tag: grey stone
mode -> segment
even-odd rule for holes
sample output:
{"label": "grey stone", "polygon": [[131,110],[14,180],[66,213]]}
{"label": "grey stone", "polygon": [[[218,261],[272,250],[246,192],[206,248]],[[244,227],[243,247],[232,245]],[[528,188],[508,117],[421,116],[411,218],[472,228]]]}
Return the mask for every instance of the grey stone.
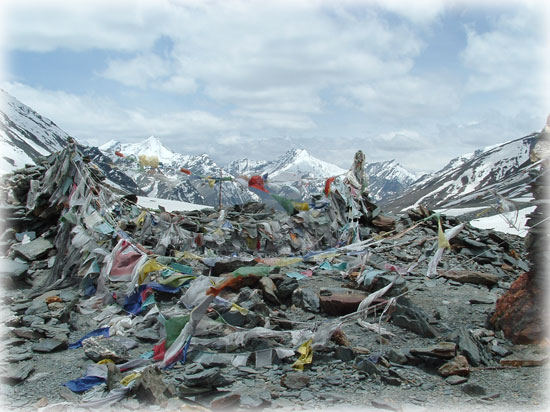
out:
{"label": "grey stone", "polygon": [[31,351],[25,350],[25,352],[21,353],[10,353],[4,357],[5,361],[11,363],[22,362],[20,361],[28,360],[33,358],[33,353],[32,355]]}
{"label": "grey stone", "polygon": [[224,394],[213,399],[210,403],[209,407],[214,410],[219,410],[226,411],[239,405],[241,395],[237,393],[230,393],[228,394]]}
{"label": "grey stone", "polygon": [[139,346],[138,342],[133,339],[127,337],[121,336],[114,336],[110,339],[119,343],[123,346],[128,350],[134,349],[135,348]]}
{"label": "grey stone", "polygon": [[476,248],[486,248],[487,246],[486,244],[472,239],[466,238],[463,239],[463,240],[466,245]]}
{"label": "grey stone", "polygon": [[327,375],[325,376],[325,380],[329,385],[333,386],[337,386],[342,384],[342,380],[340,376],[336,375]]}
{"label": "grey stone", "polygon": [[318,313],[320,310],[320,303],[318,295],[310,288],[304,288],[300,287],[293,292],[292,297],[292,303],[297,306],[307,311]]}
{"label": "grey stone", "polygon": [[306,402],[310,401],[314,399],[314,396],[312,392],[307,390],[303,390],[300,392],[300,396],[299,396],[301,401]]}
{"label": "grey stone", "polygon": [[388,361],[399,364],[403,365],[407,364],[407,358],[402,351],[395,349],[391,348],[386,352],[385,356]]}
{"label": "grey stone", "polygon": [[285,300],[283,299],[287,299],[291,297],[293,292],[298,288],[299,284],[297,280],[293,278],[287,277],[281,281],[281,282],[277,284],[277,289],[279,298]]}
{"label": "grey stone", "polygon": [[420,390],[421,389],[425,391],[433,391],[435,388],[435,384],[434,384],[431,382],[425,382],[420,386]]}
{"label": "grey stone", "polygon": [[25,327],[21,327],[13,330],[13,332],[17,337],[29,340],[36,340],[42,336],[33,328]]}
{"label": "grey stone", "polygon": [[33,327],[39,325],[43,325],[45,322],[44,318],[41,317],[36,315],[25,315],[21,319],[24,326],[31,327]]}
{"label": "grey stone", "polygon": [[2,374],[4,379],[9,383],[18,383],[28,378],[30,374],[35,370],[34,365],[30,362],[26,362],[24,363],[20,363],[15,367],[10,367]]}
{"label": "grey stone", "polygon": [[480,366],[480,364],[488,365],[488,360],[482,346],[478,342],[477,340],[472,337],[467,329],[463,326],[459,328],[457,337],[456,342],[459,348],[460,353],[464,355],[472,366]]}
{"label": "grey stone", "polygon": [[150,342],[157,342],[160,338],[160,336],[158,332],[155,328],[146,328],[135,332],[135,337],[143,341]]}
{"label": "grey stone", "polygon": [[343,346],[337,346],[335,349],[335,356],[336,358],[345,362],[353,360],[355,357],[355,353],[351,348]]}
{"label": "grey stone", "polygon": [[151,366],[143,370],[139,379],[134,388],[134,392],[137,399],[148,403],[159,404],[166,401],[170,398],[174,396],[174,393],[162,379],[162,373],[156,366]]}
{"label": "grey stone", "polygon": [[31,315],[35,314],[42,315],[49,314],[49,308],[45,301],[41,300],[36,300],[32,302],[32,303],[27,309],[25,312],[25,315]]}
{"label": "grey stone", "polygon": [[369,375],[380,374],[379,370],[378,369],[374,363],[367,358],[363,356],[357,356],[354,363],[355,368],[363,372],[365,372]]}
{"label": "grey stone", "polygon": [[391,320],[395,325],[411,331],[422,336],[432,338],[437,336],[438,334],[437,330],[429,324],[427,315],[418,307],[414,305],[405,297],[399,297],[396,301],[396,306],[394,311],[391,316]]}
{"label": "grey stone", "polygon": [[243,394],[245,395],[241,395],[240,404],[240,406],[248,408],[258,408],[262,405],[264,401],[257,396],[252,395],[248,394]]}
{"label": "grey stone", "polygon": [[46,337],[51,338],[62,340],[66,340],[69,333],[69,328],[67,324],[51,325],[51,324],[54,319],[48,324],[33,324],[34,329],[45,335]]}
{"label": "grey stone", "polygon": [[251,289],[249,287],[245,287],[240,290],[235,303],[246,309],[253,311],[263,316],[267,316],[270,314],[270,310],[264,302],[261,290]]}
{"label": "grey stone", "polygon": [[309,386],[310,381],[310,377],[303,373],[295,372],[285,374],[281,378],[281,385],[289,389],[299,390]]}
{"label": "grey stone", "polygon": [[401,384],[401,380],[398,378],[393,376],[381,375],[381,381],[385,383],[392,386],[400,386]]}
{"label": "grey stone", "polygon": [[29,261],[33,261],[40,258],[44,256],[53,248],[53,244],[49,241],[41,237],[25,244],[18,244],[13,247],[14,252],[21,256],[25,259]]}
{"label": "grey stone", "polygon": [[194,374],[184,374],[183,377],[184,384],[190,387],[221,387],[230,385],[232,382],[232,380],[222,376],[219,368],[210,368]]}
{"label": "grey stone", "polygon": [[247,315],[245,315],[238,311],[227,311],[221,315],[224,321],[233,326],[242,327],[246,324],[247,319]]}
{"label": "grey stone", "polygon": [[111,390],[116,387],[116,386],[120,381],[122,379],[122,375],[118,367],[114,364],[110,362],[106,364],[107,368],[107,378],[106,383],[108,391],[109,390]]}
{"label": "grey stone", "polygon": [[47,353],[59,350],[66,349],[68,346],[68,340],[63,340],[53,339],[47,338],[40,341],[32,346],[32,350],[35,352]]}
{"label": "grey stone", "polygon": [[509,255],[507,254],[503,254],[503,261],[508,264],[514,267],[517,265],[518,261]]}
{"label": "grey stone", "polygon": [[17,279],[21,279],[28,269],[29,265],[25,263],[16,261],[6,258],[0,258],[0,275],[3,277],[8,276]]}
{"label": "grey stone", "polygon": [[467,381],[468,379],[467,377],[456,375],[451,375],[445,379],[445,382],[449,384],[450,385],[455,385],[463,383]]}
{"label": "grey stone", "polygon": [[120,343],[114,340],[100,336],[85,339],[82,343],[85,355],[94,361],[97,362],[103,359],[111,359],[114,363],[119,363],[129,360],[126,348]]}
{"label": "grey stone", "polygon": [[507,356],[512,353],[510,350],[504,347],[499,345],[497,342],[493,342],[493,343],[489,345],[489,350],[493,353],[499,356],[503,357]]}

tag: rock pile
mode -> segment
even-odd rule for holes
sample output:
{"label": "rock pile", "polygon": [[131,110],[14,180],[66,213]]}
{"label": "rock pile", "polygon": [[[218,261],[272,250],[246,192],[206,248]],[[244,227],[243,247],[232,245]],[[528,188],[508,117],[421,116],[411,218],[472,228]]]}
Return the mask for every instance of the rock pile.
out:
{"label": "rock pile", "polygon": [[[254,203],[226,209],[177,213],[140,209],[130,196],[122,196],[104,185],[99,171],[71,145],[51,159],[48,167],[17,171],[3,181],[3,213],[7,224],[2,236],[4,293],[5,355],[1,364],[6,407],[27,408],[119,407],[132,410],[149,403],[177,409],[178,402],[198,408],[255,410],[343,405],[402,410],[419,405],[435,405],[446,395],[448,403],[470,402],[474,397],[480,405],[514,404],[520,410],[544,399],[536,368],[528,381],[516,379],[523,369],[500,369],[505,366],[542,365],[547,361],[546,352],[516,347],[500,332],[488,329],[487,321],[499,296],[529,267],[521,238],[473,228],[464,222],[420,208],[400,217],[383,216],[361,187],[335,185],[325,200],[318,198],[309,210],[283,214]],[[455,234],[443,249],[441,243],[452,230]]]}

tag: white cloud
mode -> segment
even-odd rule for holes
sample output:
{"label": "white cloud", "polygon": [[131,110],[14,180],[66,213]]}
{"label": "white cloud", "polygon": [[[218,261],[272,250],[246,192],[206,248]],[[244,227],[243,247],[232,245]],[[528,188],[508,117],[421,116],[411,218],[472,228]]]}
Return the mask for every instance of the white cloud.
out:
{"label": "white cloud", "polygon": [[548,40],[545,36],[544,28],[547,23],[543,21],[544,15],[530,8],[517,8],[512,13],[501,15],[490,30],[482,31],[472,26],[466,26],[467,44],[461,55],[464,65],[471,71],[467,86],[470,93],[485,92],[506,92],[512,97],[530,100],[536,99],[541,104],[547,92],[543,85],[547,84]]}
{"label": "white cloud", "polygon": [[[231,114],[241,118],[241,122],[245,127],[245,122],[248,129],[263,129],[267,127],[278,129],[300,130],[301,129],[305,130],[314,128],[315,124],[309,117],[296,113],[286,113],[275,111],[262,111],[240,110],[235,110]],[[254,121],[254,124],[250,124],[250,120]]]}
{"label": "white cloud", "polygon": [[[129,56],[111,58],[100,75],[127,86],[184,94],[197,92],[199,83],[209,98],[229,107],[236,107],[240,117],[250,113],[250,121],[262,120],[265,124],[304,129],[315,126],[310,116],[322,110],[322,92],[328,88],[352,87],[359,82],[403,76],[412,68],[414,60],[424,45],[409,24],[383,21],[375,12],[355,13],[356,4],[342,5],[325,2],[291,2],[269,1],[252,5],[244,1],[214,2],[138,2],[139,8],[126,10],[127,3],[87,3],[77,6],[57,1],[41,4],[24,0],[21,4],[11,2],[8,11],[13,18],[26,16],[22,27],[11,25],[7,30],[15,48],[30,50],[52,50],[59,47],[68,47],[77,50],[92,48],[136,51]],[[171,40],[172,48],[161,56],[154,51],[154,44],[162,35]],[[52,18],[46,25],[39,17],[39,9]],[[66,28],[60,20],[69,22]]]}
{"label": "white cloud", "polygon": [[107,61],[107,67],[102,71],[98,73],[98,75],[118,82],[126,86],[135,87],[142,89],[151,89],[184,95],[195,92],[197,88],[197,84],[195,79],[182,75],[182,71],[177,62],[157,55],[153,53],[143,53],[129,59],[112,59]]}
{"label": "white cloud", "polygon": [[129,51],[151,47],[164,31],[164,22],[172,7],[168,1],[160,0],[116,0],[73,1],[59,0],[5,0],[2,5],[5,15],[6,46],[10,49],[44,52],[62,48],[80,51],[92,48]]}
{"label": "white cloud", "polygon": [[[113,97],[74,94],[12,83],[7,90],[75,135],[90,140],[100,137],[134,140],[153,133],[178,149],[206,151],[228,160],[253,153],[264,159],[289,147],[283,135],[321,152],[318,156],[346,167],[357,148],[369,153],[369,161],[386,160],[400,149],[399,160],[407,167],[427,169],[427,159],[438,167],[458,153],[470,151],[470,145],[483,145],[486,141],[524,133],[540,110],[547,113],[539,98],[550,88],[542,82],[543,37],[537,29],[536,14],[541,8],[509,0],[504,7],[490,5],[486,7],[458,0],[446,0],[292,1],[259,1],[105,0],[73,2],[62,0],[8,0],[3,9],[5,16],[5,49],[42,52],[70,49],[84,54],[91,50],[108,50],[110,58],[97,74],[125,86],[121,91],[114,82],[110,85],[115,93],[126,96],[132,87],[166,104],[175,98],[157,92],[181,95],[181,102],[195,110],[146,113],[137,99],[133,106],[121,107]],[[429,43],[447,21],[466,23],[467,45],[461,56],[464,66],[425,69],[420,60]],[[526,122],[489,122],[480,109],[498,105],[499,115],[516,116],[528,103],[534,109]],[[476,27],[468,20],[471,16],[489,27]],[[457,44],[449,44],[450,53],[459,53]],[[437,130],[436,124],[448,125],[448,131]],[[325,137],[313,140],[307,137],[317,134]],[[459,82],[467,76],[467,89]],[[34,77],[31,84],[40,84],[40,78]]]}
{"label": "white cloud", "polygon": [[179,94],[183,95],[193,93],[196,91],[198,86],[196,81],[194,79],[176,74],[172,76],[165,80],[153,82],[154,83],[150,86],[154,89],[160,90],[165,92]]}
{"label": "white cloud", "polygon": [[450,115],[459,108],[460,98],[456,88],[446,82],[414,76],[407,75],[365,84],[351,86],[343,90],[345,94],[340,98],[343,100],[376,118],[392,122],[406,120],[413,123]]}
{"label": "white cloud", "polygon": [[134,107],[130,109],[121,107],[111,99],[90,95],[77,95],[61,91],[56,91],[33,88],[24,84],[11,82],[1,85],[4,89],[24,103],[29,105],[39,113],[51,119],[61,128],[75,137],[98,142],[104,142],[110,139],[134,141],[152,135],[174,142],[176,148],[182,144],[177,142],[179,138],[193,139],[204,142],[204,135],[211,135],[228,129],[232,126],[226,121],[208,112],[196,110],[161,113],[146,112]]}
{"label": "white cloud", "polygon": [[145,89],[151,81],[168,76],[172,72],[165,60],[154,54],[150,53],[140,55],[128,60],[121,60],[119,59],[107,61],[107,68],[99,74],[106,78],[117,81],[127,86],[133,86]]}
{"label": "white cloud", "polygon": [[442,14],[445,9],[457,2],[449,0],[419,0],[415,1],[405,0],[376,0],[375,2],[378,6],[408,19],[417,24],[425,24],[430,22]]}

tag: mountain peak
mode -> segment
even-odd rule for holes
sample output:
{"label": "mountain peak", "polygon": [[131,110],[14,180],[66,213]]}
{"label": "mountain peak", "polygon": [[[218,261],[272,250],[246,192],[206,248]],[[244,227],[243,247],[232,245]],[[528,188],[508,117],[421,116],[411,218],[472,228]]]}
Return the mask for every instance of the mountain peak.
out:
{"label": "mountain peak", "polygon": [[[171,162],[180,156],[169,149],[155,136],[151,136],[138,143],[125,144],[127,143],[119,144],[119,150],[126,156],[133,155],[137,157],[140,155],[157,156],[160,162],[166,163]],[[106,144],[101,147],[103,151],[103,146],[108,146]]]}

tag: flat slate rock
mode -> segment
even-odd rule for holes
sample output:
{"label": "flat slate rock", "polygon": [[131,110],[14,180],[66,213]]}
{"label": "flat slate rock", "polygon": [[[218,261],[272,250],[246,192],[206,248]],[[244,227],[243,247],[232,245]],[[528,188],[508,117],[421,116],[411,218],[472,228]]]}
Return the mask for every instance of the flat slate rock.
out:
{"label": "flat slate rock", "polygon": [[513,366],[517,367],[530,366],[540,366],[548,362],[549,358],[549,352],[537,346],[527,346],[519,345],[512,348],[513,352],[512,354],[500,360],[500,364],[504,366]]}
{"label": "flat slate rock", "polygon": [[451,375],[445,379],[445,382],[449,384],[450,385],[456,385],[461,384],[467,382],[468,378],[463,376],[455,375]]}
{"label": "flat slate rock", "polygon": [[66,349],[68,346],[68,340],[50,339],[43,339],[37,343],[32,346],[32,350],[35,352],[49,353],[57,350]]}
{"label": "flat slate rock", "polygon": [[19,244],[14,246],[13,249],[16,253],[24,258],[29,261],[33,261],[40,258],[45,256],[49,250],[53,248],[53,243],[41,237],[25,244]]}
{"label": "flat slate rock", "polygon": [[485,285],[492,286],[498,284],[498,276],[490,273],[486,273],[477,271],[463,270],[450,270],[442,273],[443,277],[462,283],[468,283]]}
{"label": "flat slate rock", "polygon": [[34,365],[30,362],[23,363],[19,363],[16,367],[11,367],[7,368],[7,370],[2,373],[2,380],[4,380],[8,383],[18,383],[28,378],[28,376],[35,370]]}
{"label": "flat slate rock", "polygon": [[25,274],[29,267],[29,265],[25,263],[16,261],[6,258],[0,258],[0,276],[6,276],[18,279],[22,277],[23,274]]}
{"label": "flat slate rock", "polygon": [[281,377],[281,385],[287,388],[296,390],[305,388],[305,387],[309,386],[310,380],[310,376],[297,372],[289,373]]}
{"label": "flat slate rock", "polygon": [[421,336],[430,338],[434,338],[439,335],[438,331],[428,322],[428,316],[422,309],[415,305],[408,299],[402,296],[396,300],[396,306],[391,316],[392,323],[395,325],[411,331]]}
{"label": "flat slate rock", "polygon": [[442,342],[437,344],[426,347],[416,348],[411,348],[410,351],[411,354],[418,355],[430,356],[438,358],[449,359],[454,358],[456,354],[456,344],[452,342]]}

